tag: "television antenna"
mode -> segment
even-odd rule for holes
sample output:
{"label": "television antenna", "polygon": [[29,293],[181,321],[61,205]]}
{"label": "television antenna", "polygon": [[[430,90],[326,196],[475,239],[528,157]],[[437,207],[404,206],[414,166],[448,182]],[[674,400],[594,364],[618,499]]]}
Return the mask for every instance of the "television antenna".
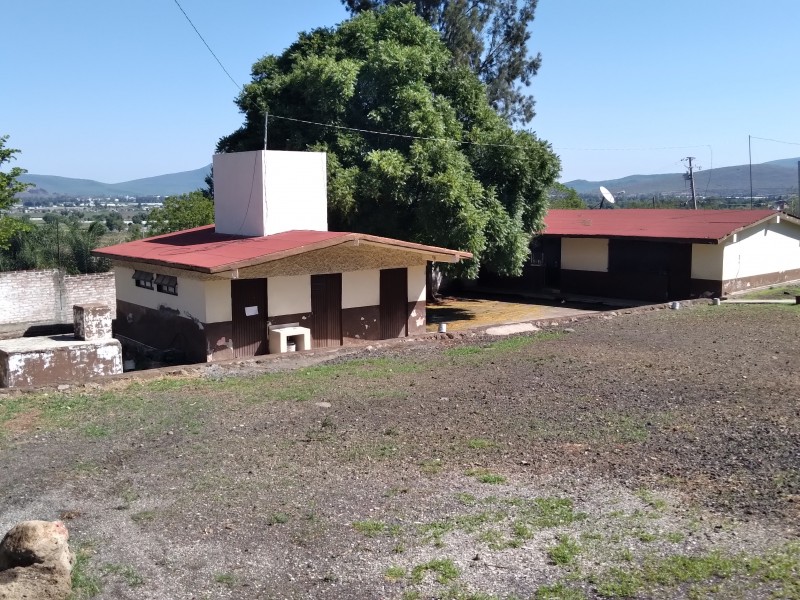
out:
{"label": "television antenna", "polygon": [[614,197],[612,193],[604,186],[600,186],[601,199],[600,202],[596,208],[602,209],[605,202],[608,202],[611,206],[616,202]]}

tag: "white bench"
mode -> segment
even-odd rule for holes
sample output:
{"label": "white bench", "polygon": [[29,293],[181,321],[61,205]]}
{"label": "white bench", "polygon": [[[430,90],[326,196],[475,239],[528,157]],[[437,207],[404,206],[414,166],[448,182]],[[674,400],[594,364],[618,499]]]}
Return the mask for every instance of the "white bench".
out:
{"label": "white bench", "polygon": [[274,326],[269,329],[269,354],[283,353],[287,352],[287,343],[294,342],[295,346],[298,351],[306,350],[311,348],[310,329],[296,325],[286,325],[282,326]]}

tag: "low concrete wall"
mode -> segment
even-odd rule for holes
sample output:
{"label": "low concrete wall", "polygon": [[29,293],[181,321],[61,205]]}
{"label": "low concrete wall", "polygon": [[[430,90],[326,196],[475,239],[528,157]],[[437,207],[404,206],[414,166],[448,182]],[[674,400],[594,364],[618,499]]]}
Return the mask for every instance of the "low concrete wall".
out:
{"label": "low concrete wall", "polygon": [[115,317],[116,295],[113,272],[85,275],[66,275],[62,270],[41,270],[0,272],[0,325],[19,323],[49,322],[54,323],[73,323],[73,304],[100,303],[112,307],[112,318]]}

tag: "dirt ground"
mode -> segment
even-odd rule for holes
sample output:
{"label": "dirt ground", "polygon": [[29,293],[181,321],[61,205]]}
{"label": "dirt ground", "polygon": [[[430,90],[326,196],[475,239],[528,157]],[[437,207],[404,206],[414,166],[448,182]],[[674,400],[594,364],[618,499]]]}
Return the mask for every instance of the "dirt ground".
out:
{"label": "dirt ground", "polygon": [[66,519],[78,557],[75,598],[448,598],[453,599],[524,598],[573,600],[583,598],[800,598],[800,307],[776,305],[695,306],[678,310],[606,313],[578,322],[563,322],[532,334],[507,337],[468,334],[355,351],[313,366],[311,358],[232,364],[157,380],[116,383],[96,389],[0,396],[0,532],[23,518]]}

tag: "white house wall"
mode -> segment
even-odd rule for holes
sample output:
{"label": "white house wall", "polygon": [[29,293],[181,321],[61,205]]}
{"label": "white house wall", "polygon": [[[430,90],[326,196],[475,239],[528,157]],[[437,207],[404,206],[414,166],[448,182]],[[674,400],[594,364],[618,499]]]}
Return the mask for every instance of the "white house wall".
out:
{"label": "white house wall", "polygon": [[781,220],[778,224],[772,219],[769,223],[748,229],[728,238],[724,244],[723,253],[723,280],[732,280],[773,273],[779,273],[800,269],[800,226]]}
{"label": "white house wall", "polygon": [[691,274],[691,279],[697,279],[718,281],[722,281],[723,263],[723,247],[715,244],[692,244]]}
{"label": "white house wall", "polygon": [[114,268],[117,299],[154,310],[164,307],[179,311],[180,315],[206,323],[229,321],[231,317],[230,282],[222,280],[201,280],[184,277],[177,277],[177,296],[159,292],[155,289],[137,287],[132,277],[135,270],[118,266]]}
{"label": "white house wall", "polygon": [[564,237],[561,242],[561,268],[565,270],[573,270],[603,272],[608,272],[608,239],[596,238],[574,238]]}
{"label": "white house wall", "polygon": [[327,231],[327,183],[326,154],[317,152],[264,151],[265,170],[266,227],[265,236],[291,230],[304,230]]}
{"label": "white house wall", "polygon": [[379,305],[380,299],[380,270],[374,269],[369,270],[345,272],[342,275],[342,308],[346,309],[359,307]]}
{"label": "white house wall", "polygon": [[311,312],[311,275],[299,275],[297,276],[278,276],[268,278],[267,287],[267,305],[268,317]]}
{"label": "white house wall", "polygon": [[250,236],[263,236],[265,231],[266,210],[264,200],[264,174],[263,151],[218,154],[213,156],[214,189],[215,193],[215,228],[217,233]]}
{"label": "white house wall", "polygon": [[424,302],[426,299],[426,282],[427,284],[426,273],[427,268],[426,265],[408,267],[408,296],[407,300],[410,302]]}

